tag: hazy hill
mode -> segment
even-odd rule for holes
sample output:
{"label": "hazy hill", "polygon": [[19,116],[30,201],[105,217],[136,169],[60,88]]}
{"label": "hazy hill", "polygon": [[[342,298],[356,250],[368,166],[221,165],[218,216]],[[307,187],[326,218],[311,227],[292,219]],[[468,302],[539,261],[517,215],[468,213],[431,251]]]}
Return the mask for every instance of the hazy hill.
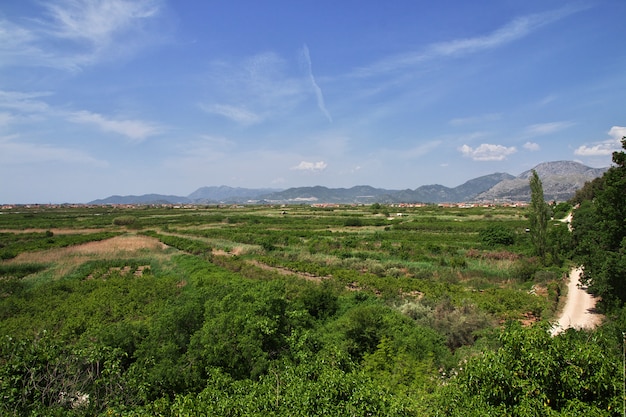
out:
{"label": "hazy hill", "polygon": [[108,197],[104,199],[100,199],[89,202],[88,204],[100,205],[115,204],[182,204],[191,203],[191,201],[186,197],[156,194],[147,194],[138,196],[134,195],[122,196],[116,195]]}
{"label": "hazy hill", "polygon": [[[256,202],[261,203],[300,204],[326,203],[355,204],[415,202],[430,203],[480,201],[530,201],[529,177],[532,170],[527,170],[516,177],[507,173],[496,173],[475,178],[453,188],[437,184],[421,186],[415,189],[391,190],[362,185],[349,188],[330,188],[322,186],[290,188],[286,190],[266,189],[256,189],[222,186],[202,187],[185,197],[168,195],[150,194],[139,196],[112,196],[105,199],[93,201],[89,204],[214,204],[218,203],[237,204]],[[538,164],[535,168],[543,184],[545,200],[568,200],[585,182],[602,175],[607,168],[592,168],[573,161],[557,161]]]}
{"label": "hazy hill", "polygon": [[258,199],[260,195],[271,193],[279,190],[276,189],[254,189],[235,187],[230,187],[221,185],[223,186],[212,186],[202,187],[187,196],[187,198],[195,203],[200,203],[239,202]]}
{"label": "hazy hill", "polygon": [[270,202],[293,203],[358,203],[389,202],[390,200],[389,193],[396,192],[369,186],[357,186],[350,188],[330,188],[322,186],[315,186],[313,187],[296,187],[262,196],[263,200]]}

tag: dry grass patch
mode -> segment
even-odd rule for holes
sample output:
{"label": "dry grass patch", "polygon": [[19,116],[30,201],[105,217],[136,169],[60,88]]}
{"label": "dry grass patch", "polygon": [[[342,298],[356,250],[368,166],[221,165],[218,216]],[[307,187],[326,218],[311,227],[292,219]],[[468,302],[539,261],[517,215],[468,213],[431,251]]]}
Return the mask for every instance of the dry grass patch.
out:
{"label": "dry grass patch", "polygon": [[6,263],[11,264],[36,263],[50,264],[56,278],[64,276],[77,266],[87,261],[99,259],[105,260],[112,259],[127,259],[136,257],[140,255],[145,255],[146,250],[152,256],[166,256],[163,251],[169,247],[158,240],[158,239],[146,236],[130,235],[123,235],[100,241],[89,242],[84,244],[41,251],[22,253]]}

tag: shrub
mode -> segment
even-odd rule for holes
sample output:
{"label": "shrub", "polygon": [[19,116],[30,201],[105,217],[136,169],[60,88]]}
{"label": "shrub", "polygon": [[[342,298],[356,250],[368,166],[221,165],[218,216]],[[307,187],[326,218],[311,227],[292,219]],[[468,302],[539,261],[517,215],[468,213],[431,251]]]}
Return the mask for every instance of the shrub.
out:
{"label": "shrub", "polygon": [[120,216],[113,219],[113,224],[117,226],[129,226],[135,224],[137,220],[136,217],[132,216]]}
{"label": "shrub", "polygon": [[354,217],[350,217],[345,220],[344,225],[347,227],[359,227],[363,225],[362,219]]}
{"label": "shrub", "polygon": [[515,240],[514,232],[507,228],[503,226],[499,225],[492,225],[480,231],[479,235],[481,240],[485,245],[490,247],[502,245],[510,245],[514,244]]}

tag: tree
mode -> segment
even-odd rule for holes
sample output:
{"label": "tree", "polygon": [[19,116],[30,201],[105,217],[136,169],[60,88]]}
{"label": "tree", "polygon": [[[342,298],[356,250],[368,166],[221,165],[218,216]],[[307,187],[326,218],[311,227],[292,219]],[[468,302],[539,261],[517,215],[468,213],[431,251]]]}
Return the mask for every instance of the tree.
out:
{"label": "tree", "polygon": [[[577,259],[584,266],[582,281],[589,285],[590,291],[602,297],[605,306],[617,306],[626,302],[626,203],[626,152],[621,151],[612,153],[614,165],[603,176],[603,185],[601,189],[596,190],[595,198],[590,202],[582,205],[576,212],[573,223]],[[626,150],[626,136],[622,140],[622,148]]]}
{"label": "tree", "polygon": [[532,169],[532,173],[529,181],[531,192],[530,214],[529,215],[531,240],[533,244],[536,254],[545,260],[547,249],[547,227],[550,214],[550,210],[544,199],[542,183],[536,171]]}

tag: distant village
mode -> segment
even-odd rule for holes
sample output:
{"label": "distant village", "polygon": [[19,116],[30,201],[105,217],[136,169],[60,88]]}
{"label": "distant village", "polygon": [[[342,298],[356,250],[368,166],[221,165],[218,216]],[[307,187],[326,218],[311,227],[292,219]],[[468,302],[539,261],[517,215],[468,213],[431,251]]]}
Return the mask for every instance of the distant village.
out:
{"label": "distant village", "polygon": [[[0,206],[0,210],[33,209],[70,209],[99,208],[106,207],[120,209],[160,208],[175,209],[186,209],[193,210],[202,207],[212,207],[237,209],[252,205],[284,208],[290,206],[301,206],[305,205],[301,203],[286,204],[282,203],[272,204],[259,204],[252,202],[248,204],[175,204],[165,203],[109,204],[81,204],[77,203],[47,204],[5,204]],[[383,204],[383,206],[391,208],[415,208],[436,206],[443,208],[512,207],[512,208],[527,207],[530,203],[521,201],[517,202],[501,201],[503,202],[482,202],[470,203],[466,202],[452,203],[397,203]],[[375,203],[347,203],[343,204],[335,203],[315,203],[308,206],[318,208],[325,208],[356,207],[360,206],[365,207],[370,206]]]}

